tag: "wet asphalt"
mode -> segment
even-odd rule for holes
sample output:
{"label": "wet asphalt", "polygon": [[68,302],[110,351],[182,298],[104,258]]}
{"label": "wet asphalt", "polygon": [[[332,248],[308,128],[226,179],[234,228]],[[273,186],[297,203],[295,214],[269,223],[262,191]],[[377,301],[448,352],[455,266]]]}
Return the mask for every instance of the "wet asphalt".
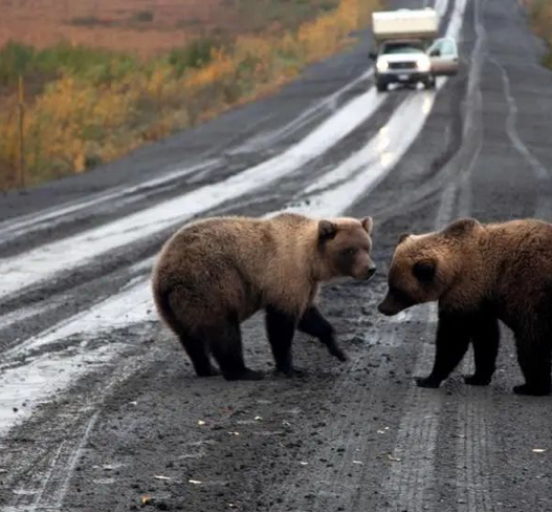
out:
{"label": "wet asphalt", "polygon": [[[434,230],[458,217],[473,216],[487,222],[534,216],[552,222],[552,73],[539,65],[545,47],[531,34],[524,11],[515,0],[440,0],[444,15],[443,29],[461,18],[462,71],[434,93],[395,89],[382,98],[370,93],[373,83],[367,52],[372,40],[368,31],[357,34],[359,43],[343,54],[310,67],[302,77],[270,98],[230,111],[214,121],[138,151],[111,165],[30,191],[0,196],[0,480],[0,511],[92,512],[142,510],[313,512],[318,511],[453,512],[552,511],[552,411],[549,398],[515,397],[510,389],[521,380],[511,334],[504,329],[496,377],[487,389],[464,386],[462,374],[471,372],[472,354],[439,390],[415,388],[413,377],[429,373],[433,359],[435,308],[425,305],[391,320],[376,313],[393,248],[401,233]],[[259,315],[242,326],[247,364],[267,372],[265,381],[228,383],[220,378],[197,379],[178,342],[158,321],[152,307],[147,283],[152,259],[165,239],[186,219],[224,213],[263,215],[286,207],[375,218],[374,253],[379,272],[371,282],[330,284],[323,289],[319,305],[334,325],[351,360],[345,365],[331,358],[319,344],[299,334],[294,343],[295,358],[304,375],[290,379],[272,375],[272,360]],[[212,200],[220,190],[231,191],[221,201]],[[25,276],[25,287],[9,277]],[[416,116],[425,116],[418,129]]]}

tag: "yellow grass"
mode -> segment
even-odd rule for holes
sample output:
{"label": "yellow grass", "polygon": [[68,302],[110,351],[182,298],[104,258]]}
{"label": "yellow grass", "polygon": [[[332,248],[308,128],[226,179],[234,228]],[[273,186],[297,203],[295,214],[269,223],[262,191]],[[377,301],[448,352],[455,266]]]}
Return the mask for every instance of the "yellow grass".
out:
{"label": "yellow grass", "polygon": [[[338,8],[300,27],[296,32],[267,37],[257,36],[239,36],[229,50],[215,52],[208,66],[198,69],[190,69],[181,76],[166,61],[158,60],[148,70],[140,69],[101,86],[67,75],[55,80],[27,107],[25,117],[25,157],[28,181],[33,184],[71,173],[79,173],[97,164],[115,159],[143,144],[210,118],[235,105],[259,96],[294,77],[307,64],[323,58],[341,49],[350,32],[365,23],[371,11],[379,7],[379,0],[341,0]],[[14,94],[0,114],[0,188],[13,188],[17,165],[18,133],[16,99]]]}

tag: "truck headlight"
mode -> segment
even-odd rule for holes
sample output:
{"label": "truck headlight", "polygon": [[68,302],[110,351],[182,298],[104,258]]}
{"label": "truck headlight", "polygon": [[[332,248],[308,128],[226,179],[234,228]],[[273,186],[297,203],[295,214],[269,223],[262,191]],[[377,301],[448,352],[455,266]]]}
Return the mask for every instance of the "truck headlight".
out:
{"label": "truck headlight", "polygon": [[429,72],[431,68],[431,62],[429,58],[427,57],[421,57],[417,59],[417,67],[418,71],[425,72]]}
{"label": "truck headlight", "polygon": [[389,68],[389,63],[385,60],[382,59],[378,60],[376,64],[377,70],[379,72],[384,72],[388,70]]}

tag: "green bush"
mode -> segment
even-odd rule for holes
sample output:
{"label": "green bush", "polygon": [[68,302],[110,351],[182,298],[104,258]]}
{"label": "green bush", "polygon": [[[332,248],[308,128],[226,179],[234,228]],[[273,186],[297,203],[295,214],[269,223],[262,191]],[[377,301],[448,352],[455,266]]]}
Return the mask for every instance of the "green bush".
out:
{"label": "green bush", "polygon": [[23,44],[10,42],[0,49],[0,85],[5,86],[10,85],[16,82],[19,76],[27,74],[32,67],[35,58],[36,52],[33,47]]}
{"label": "green bush", "polygon": [[105,83],[121,77],[139,68],[139,61],[130,55],[101,50],[65,42],[60,43],[42,50],[37,50],[28,45],[10,42],[0,49],[0,85],[6,86],[14,84],[20,76],[37,76],[53,77],[65,74],[89,80],[95,83]]}
{"label": "green bush", "polygon": [[200,38],[183,47],[173,50],[169,53],[168,60],[169,64],[174,68],[179,77],[188,69],[193,68],[197,69],[205,66],[211,62],[213,55],[213,51],[222,47],[223,45],[221,41],[210,38]]}
{"label": "green bush", "polygon": [[144,23],[153,22],[154,16],[153,12],[149,11],[140,11],[135,14],[134,19],[135,20]]}

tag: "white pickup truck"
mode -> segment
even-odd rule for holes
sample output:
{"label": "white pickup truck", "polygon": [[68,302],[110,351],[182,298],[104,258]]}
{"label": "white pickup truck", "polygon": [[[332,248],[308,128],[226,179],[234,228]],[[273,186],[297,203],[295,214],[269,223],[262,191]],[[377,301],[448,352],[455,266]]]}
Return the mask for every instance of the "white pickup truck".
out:
{"label": "white pickup truck", "polygon": [[430,8],[416,10],[402,9],[395,11],[386,11],[374,12],[372,16],[374,38],[377,45],[377,51],[369,55],[376,63],[375,75],[377,90],[381,92],[386,91],[389,84],[395,83],[415,85],[420,82],[427,88],[435,88],[435,76],[454,75],[458,72],[459,59],[456,41],[452,38],[445,38],[437,39],[439,23],[439,17],[435,10]]}

